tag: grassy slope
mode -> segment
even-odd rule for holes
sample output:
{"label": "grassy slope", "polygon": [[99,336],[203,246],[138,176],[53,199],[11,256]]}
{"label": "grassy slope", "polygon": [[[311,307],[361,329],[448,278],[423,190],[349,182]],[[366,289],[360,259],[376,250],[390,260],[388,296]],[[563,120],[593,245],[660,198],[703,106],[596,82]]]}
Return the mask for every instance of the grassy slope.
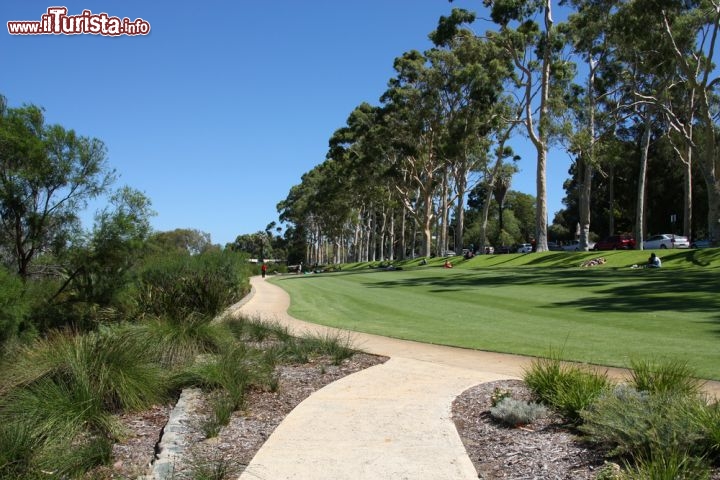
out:
{"label": "grassy slope", "polygon": [[[563,358],[607,365],[627,366],[629,359],[635,357],[669,356],[687,360],[704,377],[720,380],[720,249],[657,252],[663,259],[663,269],[630,269],[628,265],[644,263],[650,252],[549,253],[521,255],[480,256],[468,261],[455,257],[453,270],[440,268],[443,259],[434,259],[426,266],[419,266],[419,260],[407,262],[401,271],[379,271],[362,264],[347,266],[342,273],[283,277],[276,282],[291,293],[292,301],[291,314],[302,319],[343,328],[414,340],[487,350],[544,356],[551,349],[562,350]],[[601,256],[608,262],[600,267],[578,268],[580,262]]]}

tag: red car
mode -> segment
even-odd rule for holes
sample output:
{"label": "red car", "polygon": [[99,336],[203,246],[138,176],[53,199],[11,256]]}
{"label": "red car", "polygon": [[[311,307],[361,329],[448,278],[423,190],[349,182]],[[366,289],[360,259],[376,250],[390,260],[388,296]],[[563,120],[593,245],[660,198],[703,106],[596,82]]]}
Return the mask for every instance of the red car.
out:
{"label": "red car", "polygon": [[603,239],[595,244],[593,250],[606,250],[629,249],[634,249],[636,244],[635,240],[632,236],[628,235],[613,235]]}

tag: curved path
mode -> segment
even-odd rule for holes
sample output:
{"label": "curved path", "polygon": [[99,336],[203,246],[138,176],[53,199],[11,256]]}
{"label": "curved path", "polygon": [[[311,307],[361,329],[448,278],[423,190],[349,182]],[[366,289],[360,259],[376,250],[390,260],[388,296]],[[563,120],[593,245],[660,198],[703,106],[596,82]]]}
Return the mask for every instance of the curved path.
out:
{"label": "curved path", "polygon": [[[483,382],[520,377],[532,358],[419,343],[354,332],[350,334],[354,347],[366,352],[391,357],[388,361],[337,381],[316,392],[295,408],[276,429],[256,455],[241,476],[241,480],[336,480],[381,479],[404,480],[450,480],[477,479],[477,473],[466,453],[451,418],[451,402],[466,389]],[[338,330],[297,320],[286,314],[291,301],[285,291],[259,277],[252,277],[253,296],[234,309],[234,313],[284,324],[293,334],[334,332]],[[620,377],[626,373],[619,369],[608,369],[611,376]]]}

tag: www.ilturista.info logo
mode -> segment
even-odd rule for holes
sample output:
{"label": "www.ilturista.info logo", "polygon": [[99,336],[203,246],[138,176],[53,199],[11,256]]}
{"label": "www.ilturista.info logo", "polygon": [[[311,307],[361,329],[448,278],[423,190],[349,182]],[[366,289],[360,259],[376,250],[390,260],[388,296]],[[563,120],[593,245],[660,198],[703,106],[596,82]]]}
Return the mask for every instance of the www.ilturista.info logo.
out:
{"label": "www.ilturista.info logo", "polygon": [[32,35],[51,34],[60,35],[89,34],[115,36],[126,35],[147,35],[150,31],[150,23],[140,18],[133,21],[129,19],[110,16],[106,13],[94,14],[89,10],[85,10],[79,15],[67,15],[67,7],[49,7],[46,14],[42,15],[40,21],[7,21],[8,32],[13,35]]}

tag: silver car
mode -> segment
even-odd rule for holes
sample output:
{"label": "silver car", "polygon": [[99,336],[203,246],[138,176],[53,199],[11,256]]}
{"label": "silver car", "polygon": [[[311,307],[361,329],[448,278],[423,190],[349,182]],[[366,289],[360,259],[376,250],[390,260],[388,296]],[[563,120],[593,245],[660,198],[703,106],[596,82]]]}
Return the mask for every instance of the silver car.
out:
{"label": "silver car", "polygon": [[643,249],[646,250],[675,248],[689,248],[690,244],[687,237],[678,235],[668,234],[660,234],[651,236],[643,242]]}

